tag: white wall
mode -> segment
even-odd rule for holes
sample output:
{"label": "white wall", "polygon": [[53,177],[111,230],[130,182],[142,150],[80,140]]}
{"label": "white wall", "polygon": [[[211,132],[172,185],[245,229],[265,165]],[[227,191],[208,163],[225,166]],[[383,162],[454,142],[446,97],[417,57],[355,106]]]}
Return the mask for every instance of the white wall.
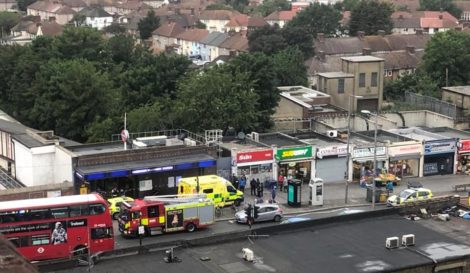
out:
{"label": "white wall", "polygon": [[35,186],[39,185],[54,184],[54,169],[55,145],[47,145],[49,146],[36,147],[30,149],[32,156],[33,177],[32,179]]}
{"label": "white wall", "polygon": [[56,146],[55,152],[54,165],[54,183],[60,183],[64,181],[68,181],[72,182],[73,180],[72,156],[69,151],[68,151],[64,148],[60,146]]}
{"label": "white wall", "polygon": [[16,174],[16,179],[18,180],[27,186],[34,186],[33,175],[32,158],[32,154],[29,149],[22,144],[13,139],[15,146],[15,152]]}

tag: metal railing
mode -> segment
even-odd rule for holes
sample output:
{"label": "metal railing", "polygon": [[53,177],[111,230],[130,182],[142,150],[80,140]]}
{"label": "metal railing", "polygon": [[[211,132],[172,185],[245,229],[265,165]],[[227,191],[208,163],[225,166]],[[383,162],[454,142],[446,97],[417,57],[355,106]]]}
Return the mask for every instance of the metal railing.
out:
{"label": "metal railing", "polygon": [[[172,137],[185,136],[185,138],[189,138],[197,142],[197,145],[205,145],[205,137],[186,130],[184,129],[170,129],[168,130],[151,131],[143,132],[137,132],[133,133],[129,132],[129,137],[130,139],[134,139],[142,137],[163,136]],[[121,141],[121,135],[119,134],[114,134],[110,137],[112,142],[117,142]]]}
{"label": "metal railing", "polygon": [[26,186],[22,184],[22,183],[9,176],[3,169],[0,169],[0,184],[7,189],[9,189],[22,188]]}
{"label": "metal railing", "polygon": [[405,101],[410,104],[415,106],[417,109],[426,110],[439,113],[446,116],[456,119],[457,117],[457,109],[456,105],[451,103],[440,100],[429,96],[425,96],[411,92],[405,90]]}

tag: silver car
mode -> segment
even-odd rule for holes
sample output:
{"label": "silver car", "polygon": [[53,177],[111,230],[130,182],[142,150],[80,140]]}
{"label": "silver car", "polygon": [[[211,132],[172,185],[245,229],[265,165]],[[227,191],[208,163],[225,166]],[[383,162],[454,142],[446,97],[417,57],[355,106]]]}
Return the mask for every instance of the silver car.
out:
{"label": "silver car", "polygon": [[[254,219],[254,222],[271,221],[280,222],[283,216],[283,212],[279,205],[275,204],[263,203],[262,204],[258,204],[254,205],[258,208],[258,217]],[[239,223],[247,223],[247,216],[245,212],[245,209],[238,211],[235,215],[235,220]]]}

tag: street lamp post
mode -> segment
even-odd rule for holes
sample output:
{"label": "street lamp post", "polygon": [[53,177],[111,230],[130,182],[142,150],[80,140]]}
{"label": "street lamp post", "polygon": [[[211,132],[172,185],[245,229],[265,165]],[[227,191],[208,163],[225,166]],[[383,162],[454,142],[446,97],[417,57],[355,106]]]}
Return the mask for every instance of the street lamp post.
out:
{"label": "street lamp post", "polygon": [[351,117],[351,99],[354,98],[361,98],[364,96],[349,95],[348,106],[348,118],[347,137],[347,149],[346,168],[346,174],[345,195],[345,204],[349,203],[348,202],[349,181],[349,171],[350,151],[350,137]]}
{"label": "street lamp post", "polygon": [[366,110],[362,110],[361,112],[368,115],[373,115],[375,116],[374,135],[374,144],[373,169],[374,167],[373,172],[372,193],[372,209],[375,209],[375,205],[376,197],[375,199],[376,191],[376,183],[375,179],[376,179],[377,159],[377,133],[378,117],[378,113],[372,114],[370,111]]}

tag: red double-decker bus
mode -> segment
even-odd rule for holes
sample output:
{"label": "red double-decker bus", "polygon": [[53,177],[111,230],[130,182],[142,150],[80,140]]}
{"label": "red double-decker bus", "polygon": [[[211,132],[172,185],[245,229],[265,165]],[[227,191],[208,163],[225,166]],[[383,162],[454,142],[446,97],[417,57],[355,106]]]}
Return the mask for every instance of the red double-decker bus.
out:
{"label": "red double-decker bus", "polygon": [[20,253],[30,261],[65,258],[88,253],[93,254],[113,250],[114,244],[112,219],[111,219],[106,201],[99,194],[88,194],[47,198],[20,200],[0,202],[0,232],[11,242],[15,245]]}

